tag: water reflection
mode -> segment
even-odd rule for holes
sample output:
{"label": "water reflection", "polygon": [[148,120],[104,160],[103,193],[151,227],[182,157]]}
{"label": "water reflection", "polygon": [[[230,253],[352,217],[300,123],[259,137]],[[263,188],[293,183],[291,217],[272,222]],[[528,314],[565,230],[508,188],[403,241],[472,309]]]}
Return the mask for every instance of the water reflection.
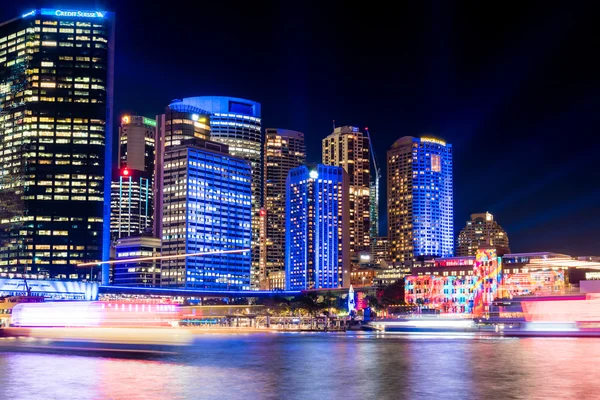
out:
{"label": "water reflection", "polygon": [[309,398],[336,399],[375,398],[379,399],[426,398],[465,399],[504,399],[591,398],[600,393],[600,383],[597,362],[600,358],[600,339],[487,339],[474,337],[424,338],[366,334],[297,334],[234,335],[230,336],[207,335],[200,337],[185,353],[153,359],[137,359],[0,352],[0,386],[4,399],[182,399],[186,398],[305,399]]}

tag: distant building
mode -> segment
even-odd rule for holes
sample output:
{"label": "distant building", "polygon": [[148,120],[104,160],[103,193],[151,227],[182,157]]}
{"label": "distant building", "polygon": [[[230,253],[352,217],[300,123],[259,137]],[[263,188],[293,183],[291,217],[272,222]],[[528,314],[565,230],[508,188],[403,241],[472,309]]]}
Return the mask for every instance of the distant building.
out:
{"label": "distant building", "polygon": [[148,117],[124,115],[121,119],[119,130],[118,161],[118,169],[113,175],[111,186],[111,215],[110,222],[111,244],[120,238],[135,235],[152,232],[154,223],[154,188],[156,132],[157,121]]}
{"label": "distant building", "polygon": [[397,140],[387,152],[388,236],[392,261],[406,263],[423,256],[448,257],[454,255],[452,152],[452,146],[441,140],[427,137],[419,138],[407,136]]}
{"label": "distant building", "polygon": [[287,177],[286,192],[286,289],[293,290],[348,287],[350,282],[350,269],[348,227],[348,176],[342,167],[319,165],[313,169],[303,166],[292,169]]}
{"label": "distant building", "polygon": [[371,247],[371,256],[373,264],[379,265],[383,262],[390,263],[391,259],[389,241],[387,236],[378,236],[372,238]]}
{"label": "distant building", "polygon": [[279,271],[285,271],[285,218],[286,196],[286,180],[290,170],[306,163],[306,148],[303,133],[290,130],[267,128],[264,149],[264,192],[265,224],[265,236],[261,243],[261,251],[263,255],[261,262],[260,279],[263,286],[270,274]]}
{"label": "distant building", "polygon": [[[160,260],[149,260],[126,262],[118,262],[114,264],[113,278],[115,286],[144,286],[153,287],[160,286]],[[116,257],[116,261],[153,257],[157,257],[161,255],[161,240],[150,236],[133,236],[124,238],[118,240],[115,247]]]}
{"label": "distant building", "polygon": [[193,254],[193,256],[164,259],[161,265],[161,286],[223,290],[250,290],[251,193],[251,171],[249,163],[240,158],[229,155],[226,145],[200,139],[190,139],[167,149],[164,158],[162,256]]}
{"label": "distant building", "polygon": [[360,131],[358,127],[348,126],[336,127],[332,133],[322,140],[322,161],[324,165],[337,166],[343,167],[349,178],[349,202],[350,206],[349,221],[349,233],[351,261],[354,267],[358,267],[358,256],[361,251],[369,250],[370,244],[370,231],[371,227],[370,218],[371,209],[370,204],[371,191],[370,184],[370,144],[368,135]]}
{"label": "distant building", "polygon": [[262,158],[263,133],[261,127],[261,104],[255,101],[233,97],[217,96],[201,96],[174,100],[169,107],[175,109],[186,109],[190,107],[202,110],[210,115],[210,140],[228,145],[230,155],[244,159],[250,163],[252,174],[252,261],[251,285],[253,289],[259,289],[260,253],[260,212],[263,202],[263,181]]}
{"label": "distant building", "polygon": [[458,235],[456,253],[457,256],[475,256],[479,248],[485,246],[495,246],[503,249],[501,253],[510,253],[508,236],[502,228],[494,219],[493,215],[489,212],[481,213],[471,214],[471,220],[467,222],[465,226]]}

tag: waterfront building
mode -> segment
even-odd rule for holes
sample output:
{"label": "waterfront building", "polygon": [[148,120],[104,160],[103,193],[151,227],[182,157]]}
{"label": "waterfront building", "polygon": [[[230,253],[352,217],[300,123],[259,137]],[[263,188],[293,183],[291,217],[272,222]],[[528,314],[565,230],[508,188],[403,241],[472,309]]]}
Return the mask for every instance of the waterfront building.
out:
{"label": "waterfront building", "polygon": [[[108,260],[110,235],[109,228],[113,117],[114,14],[106,11],[35,9],[0,25],[0,194],[0,224],[4,235],[0,242],[0,272],[38,274],[57,279],[97,279],[90,276],[90,270],[77,268],[78,263]],[[109,267],[102,270],[103,282],[108,283]]]}
{"label": "waterfront building", "polygon": [[507,234],[502,228],[494,219],[493,215],[488,212],[480,213],[471,214],[471,220],[467,222],[465,226],[458,235],[456,253],[457,256],[474,256],[479,248],[483,246],[495,246],[503,249],[501,253],[509,253],[509,242]]}
{"label": "waterfront building", "polygon": [[263,282],[270,281],[269,274],[285,270],[285,237],[286,179],[290,170],[306,163],[306,148],[303,133],[285,129],[266,128],[265,133],[264,158],[264,197],[265,219],[265,236],[261,243],[261,251],[264,255],[260,271],[261,287]]}
{"label": "waterfront building", "polygon": [[195,107],[204,111],[210,115],[210,123],[211,129],[210,136],[211,140],[227,145],[232,156],[242,158],[250,163],[252,170],[252,270],[251,285],[253,289],[259,289],[260,271],[260,211],[263,201],[263,183],[262,156],[263,134],[261,128],[261,104],[250,100],[232,97],[218,96],[203,96],[199,97],[192,97],[176,100],[171,103],[170,107]]}
{"label": "waterfront building", "polygon": [[119,131],[118,160],[118,168],[111,185],[111,216],[110,220],[111,244],[119,238],[151,232],[153,228],[154,206],[154,188],[156,128],[156,120],[145,117],[124,115],[121,119]]}
{"label": "waterfront building", "polygon": [[387,152],[388,236],[392,261],[407,263],[418,257],[427,256],[448,257],[454,255],[452,153],[452,146],[441,140],[427,137],[419,138],[407,136],[397,140]]}
{"label": "waterfront building", "polygon": [[251,169],[249,163],[242,159],[228,154],[227,145],[201,139],[189,139],[166,149],[164,157],[162,250],[162,256],[189,255],[185,257],[164,259],[161,264],[161,286],[221,290],[250,290],[251,196]]}
{"label": "waterfront building", "polygon": [[[160,260],[155,259],[147,260],[137,260],[141,258],[158,257],[161,255],[161,240],[150,236],[130,236],[118,240],[115,246],[116,259],[117,263],[114,264],[113,279],[114,285],[119,286],[144,286],[153,287],[160,286]],[[136,259],[137,261],[125,262],[119,262],[127,259]]]}
{"label": "waterfront building", "polygon": [[540,296],[563,295],[569,292],[570,285],[578,283],[599,267],[595,264],[578,261],[567,255],[548,252],[506,254],[500,257],[498,251],[502,248],[484,247],[477,250],[476,256],[455,257],[436,259],[434,266],[414,266],[405,278],[405,301],[423,308],[444,313],[461,313],[479,316],[488,314],[490,306],[495,299],[510,299],[523,296]]}
{"label": "waterfront building", "polygon": [[342,167],[319,165],[309,170],[308,166],[301,166],[293,169],[289,172],[286,184],[286,289],[293,290],[348,287],[350,282],[349,233],[348,193],[349,187],[348,176]]}
{"label": "waterfront building", "polygon": [[157,136],[154,169],[155,182],[154,189],[154,234],[158,237],[162,237],[163,204],[164,158],[165,150],[171,147],[179,145],[183,142],[192,139],[197,139],[210,140],[210,117],[208,112],[190,104],[179,103],[175,103],[166,107],[165,112],[156,116],[157,128]]}
{"label": "waterfront building", "polygon": [[349,126],[335,127],[333,132],[322,141],[322,161],[324,165],[337,166],[343,167],[349,177],[349,232],[350,254],[353,267],[358,267],[358,256],[361,251],[369,250],[370,244],[370,231],[371,227],[370,218],[371,209],[370,204],[371,189],[370,164],[370,143],[368,135],[360,131],[358,127]]}

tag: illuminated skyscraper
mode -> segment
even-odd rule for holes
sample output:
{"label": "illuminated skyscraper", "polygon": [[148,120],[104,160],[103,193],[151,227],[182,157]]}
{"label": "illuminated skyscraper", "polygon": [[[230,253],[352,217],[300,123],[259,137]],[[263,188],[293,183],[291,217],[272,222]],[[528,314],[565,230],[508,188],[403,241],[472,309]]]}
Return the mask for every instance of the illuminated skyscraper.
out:
{"label": "illuminated skyscraper", "polygon": [[155,163],[155,170],[154,174],[155,178],[154,193],[155,197],[154,210],[154,234],[157,238],[162,236],[163,211],[163,203],[164,161],[164,155],[166,150],[173,146],[181,145],[185,141],[196,138],[204,140],[210,140],[210,117],[207,112],[197,107],[181,103],[175,103],[166,107],[164,114],[157,115],[156,119],[157,123],[157,137]]}
{"label": "illuminated skyscraper", "polygon": [[261,245],[263,250],[264,258],[261,262],[261,283],[265,289],[269,286],[264,284],[270,273],[285,270],[285,219],[286,197],[286,179],[290,170],[306,163],[306,149],[303,133],[289,130],[267,128],[266,133],[264,160],[264,203],[266,216],[265,227],[265,237]]}
{"label": "illuminated skyscraper", "polygon": [[[251,168],[247,161],[227,154],[227,145],[201,139],[186,139],[181,144],[168,147],[164,157],[162,256],[205,253],[207,254],[161,260],[161,286],[222,290],[250,290],[251,194]],[[225,253],[240,250],[244,252]]]}
{"label": "illuminated skyscraper", "polygon": [[344,126],[335,128],[333,133],[322,140],[322,161],[324,165],[341,166],[348,173],[349,183],[349,203],[350,211],[349,215],[350,255],[353,265],[358,265],[358,256],[361,251],[369,250],[370,244],[370,144],[367,134],[360,132],[358,127]]}
{"label": "illuminated skyscraper", "polygon": [[431,138],[403,137],[395,142],[387,153],[388,234],[392,262],[411,262],[415,257],[428,255],[446,257],[454,255],[453,224],[452,146],[440,140]]}
{"label": "illuminated skyscraper", "polygon": [[262,168],[262,150],[263,138],[261,128],[261,103],[239,98],[218,96],[204,96],[200,97],[191,97],[173,101],[169,107],[180,107],[191,106],[203,110],[210,115],[211,140],[228,145],[229,154],[249,161],[252,169],[252,272],[251,285],[253,289],[259,288],[260,258],[260,210],[262,206],[263,175]]}
{"label": "illuminated skyscraper", "polygon": [[[77,269],[76,264],[109,259],[110,178],[111,172],[114,42],[114,14],[103,11],[37,9],[0,25],[0,219],[4,236],[0,242],[0,271],[11,273],[27,272],[55,278],[80,279],[90,278],[89,269]],[[108,268],[103,268],[103,281],[108,282]]]}
{"label": "illuminated skyscraper", "polygon": [[151,232],[153,228],[155,155],[156,133],[156,120],[140,116],[131,116],[127,115],[122,117],[119,132],[118,159],[118,170],[111,186],[111,241],[113,242],[122,237],[137,235]]}
{"label": "illuminated skyscraper", "polygon": [[471,220],[467,222],[465,227],[460,231],[457,242],[456,256],[476,256],[478,248],[491,246],[501,249],[500,254],[505,254],[510,253],[508,236],[502,228],[494,219],[491,213],[479,213],[471,214]]}
{"label": "illuminated skyscraper", "polygon": [[348,231],[349,220],[348,214],[348,195],[349,187],[348,176],[342,167],[320,165],[309,171],[308,167],[302,166],[292,169],[289,173],[286,184],[286,289],[294,290],[348,287],[350,283],[350,267]]}

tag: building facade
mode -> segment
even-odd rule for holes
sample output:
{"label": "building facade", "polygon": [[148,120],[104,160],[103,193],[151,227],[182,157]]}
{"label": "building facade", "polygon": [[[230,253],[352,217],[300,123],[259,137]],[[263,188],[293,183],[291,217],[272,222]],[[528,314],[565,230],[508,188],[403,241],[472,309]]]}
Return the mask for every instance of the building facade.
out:
{"label": "building facade", "polygon": [[265,132],[264,159],[264,189],[265,227],[265,237],[261,243],[264,260],[261,260],[260,278],[262,287],[262,282],[269,282],[268,278],[271,273],[285,270],[285,236],[286,180],[290,170],[306,163],[306,148],[303,133],[290,130],[267,128]]}
{"label": "building facade", "polygon": [[[98,279],[86,269],[78,269],[77,264],[108,259],[109,251],[110,180],[111,170],[114,43],[114,14],[103,11],[37,9],[0,25],[0,197],[0,220],[3,236],[0,240],[0,271],[15,273],[36,273],[57,279]],[[107,283],[109,268],[103,268],[102,278]]]}
{"label": "building facade", "polygon": [[156,147],[156,120],[141,116],[132,116],[126,115],[121,118],[119,133],[118,158],[118,169],[113,174],[111,186],[111,214],[110,221],[111,243],[123,237],[152,232],[154,223],[154,194]]}
{"label": "building facade", "polygon": [[348,287],[350,282],[349,225],[349,208],[348,195],[349,187],[348,176],[342,167],[320,165],[310,170],[305,166],[294,168],[289,172],[286,184],[286,289],[293,290]]}
{"label": "building facade", "polygon": [[[116,263],[114,264],[113,279],[114,285],[121,286],[134,286],[155,287],[160,286],[160,260],[155,259],[149,260],[137,260],[141,258],[158,257],[161,255],[161,240],[150,236],[132,236],[119,239],[115,245]],[[120,262],[125,260],[134,260],[130,262]]]}
{"label": "building facade", "polygon": [[370,163],[370,142],[367,134],[360,132],[359,128],[350,126],[335,127],[334,132],[322,140],[322,161],[324,165],[337,166],[343,167],[349,177],[349,204],[350,208],[349,219],[350,223],[349,228],[350,250],[352,265],[358,267],[358,256],[361,251],[369,250],[370,244],[370,215],[372,211],[370,205],[371,190]]}
{"label": "building facade", "polygon": [[371,258],[374,264],[379,265],[383,263],[391,263],[390,249],[388,237],[382,236],[372,237],[371,248]]}
{"label": "building facade", "polygon": [[428,138],[403,137],[395,142],[387,154],[388,236],[392,261],[407,263],[418,257],[427,256],[448,257],[454,255],[452,152],[452,146],[438,139]]}
{"label": "building facade", "polygon": [[467,221],[466,225],[459,234],[457,241],[456,256],[474,256],[479,248],[485,246],[495,246],[503,249],[502,254],[506,253],[510,253],[508,236],[502,228],[494,219],[493,215],[490,212],[471,214],[471,220]]}
{"label": "building facade", "polygon": [[221,290],[250,290],[251,199],[251,167],[245,160],[228,154],[226,145],[200,139],[190,139],[167,149],[164,158],[162,256],[189,255],[165,260],[161,263],[161,286]]}
{"label": "building facade", "polygon": [[227,145],[232,156],[239,157],[249,162],[252,169],[252,272],[251,284],[253,289],[259,289],[260,263],[260,210],[262,206],[263,186],[262,157],[263,134],[261,128],[261,104],[254,101],[239,98],[219,96],[203,96],[186,98],[172,102],[170,107],[179,107],[192,106],[206,111],[210,116],[211,131],[210,136],[211,140]]}
{"label": "building facade", "polygon": [[154,225],[153,232],[156,237],[162,237],[163,204],[164,158],[165,151],[171,147],[181,145],[181,143],[193,139],[210,140],[210,117],[206,111],[194,106],[188,104],[176,103],[166,107],[164,114],[160,114],[156,116],[157,130],[156,150],[154,168],[155,183],[154,188]]}

